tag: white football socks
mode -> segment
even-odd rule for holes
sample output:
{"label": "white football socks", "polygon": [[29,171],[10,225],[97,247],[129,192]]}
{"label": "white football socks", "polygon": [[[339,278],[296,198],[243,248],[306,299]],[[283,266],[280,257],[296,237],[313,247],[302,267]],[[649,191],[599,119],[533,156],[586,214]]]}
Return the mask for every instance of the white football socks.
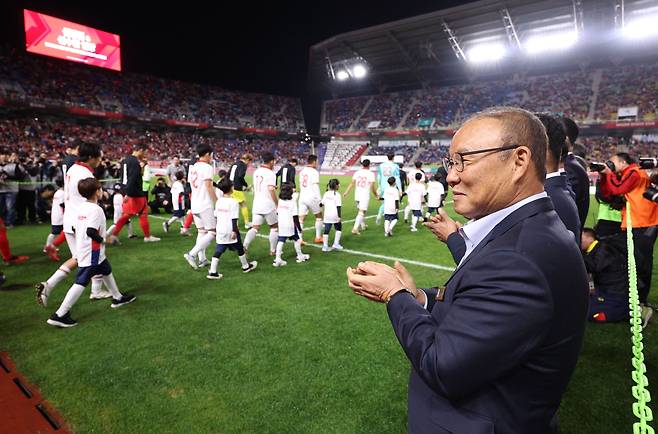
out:
{"label": "white football socks", "polygon": [[73,284],[67,293],[62,303],[56,313],[60,317],[66,315],[77,301],[86,287],[78,284]]}
{"label": "white football socks", "polygon": [[302,255],[303,255],[303,253],[301,247],[302,243],[300,238],[299,240],[298,240],[294,242],[294,246],[296,253],[298,257]]}
{"label": "white football socks", "polygon": [[50,292],[59,283],[67,277],[71,270],[65,265],[61,265],[58,269],[46,282],[46,286],[47,296]]}
{"label": "white football socks", "polygon": [[321,218],[316,218],[315,223],[315,231],[316,235],[315,237],[316,239],[321,237],[323,226],[323,219]]}
{"label": "white football socks", "polygon": [[270,252],[274,252],[277,247],[278,237],[278,229],[272,228],[270,229],[269,238],[270,248]]}
{"label": "white football socks", "polygon": [[219,258],[215,257],[212,257],[211,262],[209,273],[217,273],[217,271],[219,263]]}
{"label": "white football socks", "polygon": [[338,245],[340,244],[340,240],[342,232],[343,231],[336,231],[333,245]]}
{"label": "white football socks", "polygon": [[114,277],[112,273],[108,274],[110,275],[104,276],[103,276],[102,280],[106,287],[112,295],[113,299],[121,299],[123,295],[120,292],[117,285]]}
{"label": "white football socks", "polygon": [[246,254],[243,255],[238,257],[241,263],[243,269],[245,269],[249,267],[249,263],[247,259]]}
{"label": "white football socks", "polygon": [[252,227],[252,228],[247,231],[244,242],[243,244],[245,249],[248,249],[251,243],[255,238],[258,232],[258,230]]}
{"label": "white football socks", "polygon": [[283,241],[278,241],[275,248],[276,250],[276,261],[281,261],[282,259],[282,254],[284,243]]}
{"label": "white football socks", "polygon": [[93,276],[91,282],[91,294],[97,294],[101,291],[103,284],[103,280],[102,276]]}

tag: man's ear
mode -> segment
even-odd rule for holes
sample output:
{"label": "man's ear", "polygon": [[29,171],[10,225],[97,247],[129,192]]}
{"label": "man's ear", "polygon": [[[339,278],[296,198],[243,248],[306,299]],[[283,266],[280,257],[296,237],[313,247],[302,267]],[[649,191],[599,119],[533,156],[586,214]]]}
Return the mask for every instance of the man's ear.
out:
{"label": "man's ear", "polygon": [[532,163],[532,157],[531,150],[525,146],[521,146],[513,150],[513,156],[512,161],[514,165],[514,170],[515,174],[517,174],[519,178],[524,176],[527,174]]}

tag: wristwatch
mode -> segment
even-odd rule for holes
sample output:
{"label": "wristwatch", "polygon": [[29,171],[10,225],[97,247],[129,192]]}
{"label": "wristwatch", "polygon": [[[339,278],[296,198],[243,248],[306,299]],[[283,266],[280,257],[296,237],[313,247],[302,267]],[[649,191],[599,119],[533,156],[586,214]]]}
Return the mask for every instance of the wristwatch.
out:
{"label": "wristwatch", "polygon": [[386,303],[390,302],[392,299],[392,298],[401,293],[405,293],[405,292],[413,296],[413,295],[410,290],[409,290],[406,288],[401,288],[400,290],[396,292],[386,300]]}

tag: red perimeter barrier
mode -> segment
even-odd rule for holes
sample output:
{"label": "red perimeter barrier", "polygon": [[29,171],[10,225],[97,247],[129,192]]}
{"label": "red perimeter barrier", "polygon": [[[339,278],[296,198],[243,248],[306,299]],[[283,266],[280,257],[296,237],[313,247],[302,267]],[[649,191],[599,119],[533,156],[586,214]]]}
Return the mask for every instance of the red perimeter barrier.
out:
{"label": "red perimeter barrier", "polygon": [[56,433],[58,434],[71,433],[70,429],[54,408],[42,398],[40,391],[34,386],[29,384],[17,370],[7,353],[0,353],[0,434]]}

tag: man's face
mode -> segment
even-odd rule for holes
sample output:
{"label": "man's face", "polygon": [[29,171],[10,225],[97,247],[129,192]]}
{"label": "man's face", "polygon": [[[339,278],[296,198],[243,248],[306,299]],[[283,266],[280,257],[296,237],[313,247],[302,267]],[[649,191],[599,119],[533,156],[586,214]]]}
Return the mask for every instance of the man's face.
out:
{"label": "man's face", "polygon": [[174,166],[178,166],[180,163],[180,161],[178,157],[174,157],[173,162]]}
{"label": "man's face", "polygon": [[[448,173],[447,181],[453,190],[454,207],[456,212],[464,217],[477,219],[499,210],[511,204],[515,196],[514,185],[512,178],[511,150],[503,153],[489,152],[479,154],[464,156],[464,169],[459,173],[454,166]],[[485,118],[468,122],[454,135],[450,148],[451,157],[457,152],[465,152],[505,146],[502,138],[500,121]],[[502,156],[508,157],[501,161]]]}

